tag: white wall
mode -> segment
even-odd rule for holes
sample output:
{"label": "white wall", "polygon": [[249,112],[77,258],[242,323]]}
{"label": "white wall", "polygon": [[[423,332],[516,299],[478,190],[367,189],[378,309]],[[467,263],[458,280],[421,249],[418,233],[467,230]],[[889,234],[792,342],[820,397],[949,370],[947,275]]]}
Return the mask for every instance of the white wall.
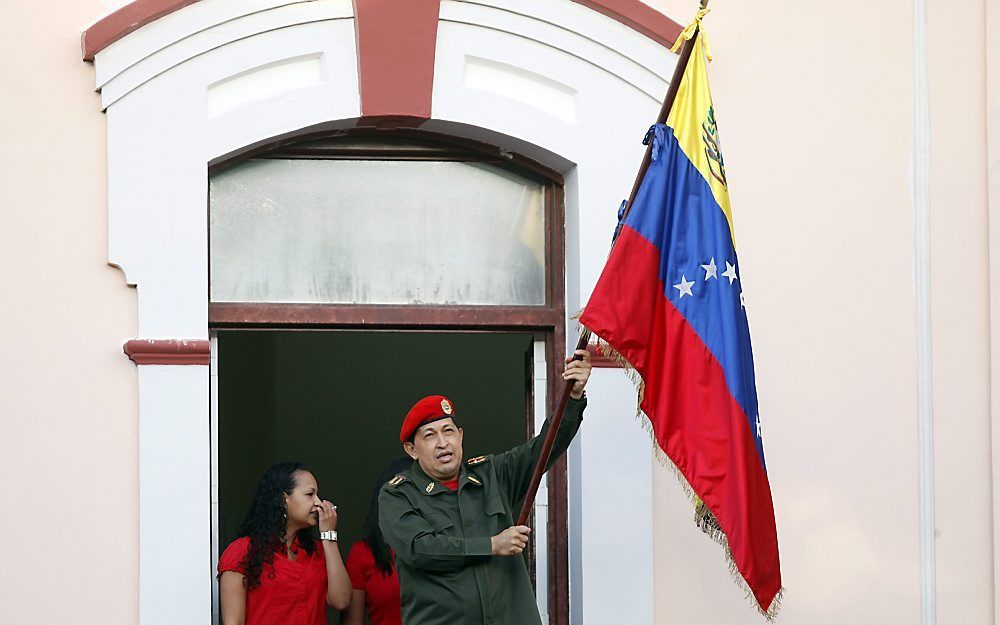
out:
{"label": "white wall", "polygon": [[652,622],[654,605],[653,550],[653,459],[651,438],[636,418],[636,396],[634,386],[618,369],[595,369],[588,387],[588,406],[579,438],[579,464],[571,469],[582,486],[578,512],[580,516],[580,558],[582,579],[576,588],[581,592],[579,623],[596,624],[644,625]]}

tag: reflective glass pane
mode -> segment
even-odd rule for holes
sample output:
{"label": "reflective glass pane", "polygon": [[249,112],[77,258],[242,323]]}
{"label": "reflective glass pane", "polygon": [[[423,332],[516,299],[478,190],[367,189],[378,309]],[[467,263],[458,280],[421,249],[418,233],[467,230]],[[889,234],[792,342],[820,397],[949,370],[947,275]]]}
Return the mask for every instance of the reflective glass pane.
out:
{"label": "reflective glass pane", "polygon": [[541,305],[545,304],[543,185],[502,169],[479,163],[420,161],[300,160],[251,160],[212,176],[210,185],[211,300],[215,302],[328,303],[470,305]]}

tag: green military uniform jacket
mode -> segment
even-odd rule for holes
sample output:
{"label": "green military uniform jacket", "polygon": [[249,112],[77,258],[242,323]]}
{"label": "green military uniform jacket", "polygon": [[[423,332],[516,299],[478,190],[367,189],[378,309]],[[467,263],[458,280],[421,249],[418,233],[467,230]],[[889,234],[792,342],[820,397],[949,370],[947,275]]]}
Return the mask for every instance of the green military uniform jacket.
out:
{"label": "green military uniform jacket", "polygon": [[[514,507],[525,495],[549,425],[547,420],[540,435],[504,453],[474,458],[465,462],[460,471],[458,490],[452,491],[427,476],[416,461],[409,472],[398,475],[383,486],[379,496],[380,524],[385,538],[394,551],[401,588],[402,622],[406,625],[541,625],[527,568],[522,557],[492,556],[491,537],[513,525],[519,510]],[[555,439],[549,465],[565,452],[579,428],[587,401],[570,399]]]}

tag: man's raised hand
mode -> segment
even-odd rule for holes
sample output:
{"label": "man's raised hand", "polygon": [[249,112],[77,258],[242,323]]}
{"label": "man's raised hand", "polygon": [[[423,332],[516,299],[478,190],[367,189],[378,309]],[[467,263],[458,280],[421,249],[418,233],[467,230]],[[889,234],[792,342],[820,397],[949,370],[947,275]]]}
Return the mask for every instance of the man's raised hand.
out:
{"label": "man's raised hand", "polygon": [[522,553],[527,544],[531,529],[526,526],[511,526],[502,532],[492,537],[491,542],[493,555],[504,556],[513,556]]}

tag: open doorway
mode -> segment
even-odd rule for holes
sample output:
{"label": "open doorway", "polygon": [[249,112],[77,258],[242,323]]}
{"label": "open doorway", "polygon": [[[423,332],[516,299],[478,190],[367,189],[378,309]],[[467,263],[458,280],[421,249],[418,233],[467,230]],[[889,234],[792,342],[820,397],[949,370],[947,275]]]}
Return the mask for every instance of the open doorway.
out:
{"label": "open doorway", "polygon": [[[533,428],[535,342],[531,332],[399,332],[240,330],[217,331],[217,467],[218,475],[217,548],[222,549],[235,538],[256,481],[266,467],[281,460],[301,460],[314,471],[320,486],[320,496],[338,504],[341,552],[345,560],[351,545],[361,537],[375,479],[389,461],[404,454],[397,438],[402,418],[416,400],[428,394],[444,394],[454,402],[459,423],[465,430],[465,457],[504,451],[527,439]],[[339,622],[337,615],[331,613],[330,624]]]}

